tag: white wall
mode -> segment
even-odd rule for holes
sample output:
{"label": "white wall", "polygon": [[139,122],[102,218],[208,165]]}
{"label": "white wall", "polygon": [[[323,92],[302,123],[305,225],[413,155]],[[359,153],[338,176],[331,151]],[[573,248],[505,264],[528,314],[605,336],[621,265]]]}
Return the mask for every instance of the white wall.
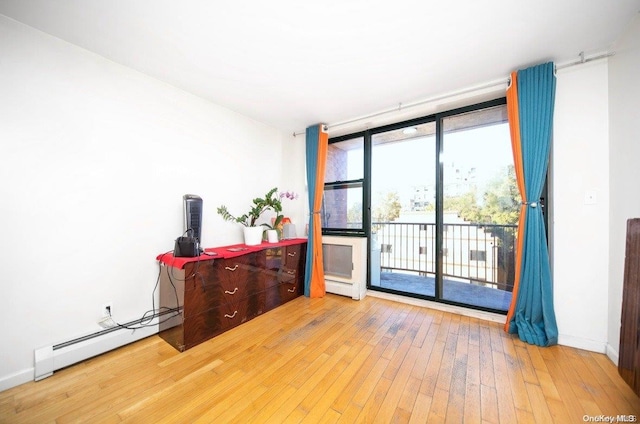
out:
{"label": "white wall", "polygon": [[[101,304],[111,301],[115,318],[124,322],[138,318],[152,307],[152,295],[158,271],[155,255],[172,249],[174,239],[182,233],[182,195],[188,193],[198,194],[204,199],[203,245],[211,246],[242,242],[240,225],[222,221],[214,209],[222,203],[241,214],[247,209],[251,199],[274,187],[304,191],[304,137],[295,138],[59,40],[0,16],[0,222],[2,245],[0,257],[2,301],[0,312],[0,390],[33,379],[33,350],[98,330]],[[286,213],[298,220],[306,219],[304,192],[300,200],[284,204]]]}
{"label": "white wall", "polygon": [[[113,301],[115,318],[124,321],[136,318],[151,307],[151,295],[157,275],[156,254],[173,248],[173,241],[182,231],[182,194],[194,193],[204,197],[203,245],[210,246],[241,242],[240,227],[220,220],[214,209],[224,203],[233,211],[243,212],[251,198],[275,186],[300,193],[300,200],[285,203],[285,212],[294,219],[302,236],[307,219],[303,136],[293,137],[0,16],[0,226],[3,239],[0,261],[3,271],[0,286],[2,291],[0,369],[0,390],[33,378],[33,349],[97,330],[100,305]],[[600,351],[608,347],[611,358],[617,358],[624,250],[624,223],[628,217],[640,216],[640,199],[632,181],[640,181],[638,118],[639,25],[637,19],[611,59],[558,71],[554,137],[552,250],[555,301],[561,344]],[[596,192],[597,204],[584,205],[586,191]]]}
{"label": "white wall", "polygon": [[[551,171],[552,177],[550,239],[555,309],[558,326],[560,344],[604,353],[607,349],[609,312],[609,207],[609,117],[608,64],[606,59],[561,69],[557,73],[557,81]],[[366,122],[368,127],[450,109],[446,102],[441,101],[434,105],[426,105],[419,110],[412,110],[412,114],[392,114]],[[505,95],[503,86],[490,91],[451,97],[451,108]],[[586,193],[595,193],[596,204],[585,204]],[[349,129],[353,131],[364,129],[353,126]],[[345,133],[341,127],[336,133]]]}
{"label": "white wall", "polygon": [[[607,339],[608,254],[609,196],[608,135],[608,107],[607,60],[603,60],[562,69],[557,72],[557,82],[551,171],[552,175],[552,221],[550,225],[555,309],[558,326],[560,344],[601,352],[605,351]],[[595,194],[595,204],[586,204],[585,195],[590,192]]]}
{"label": "white wall", "polygon": [[637,78],[640,74],[640,17],[636,16],[630,27],[625,32],[614,47],[616,54],[610,60],[609,74],[610,166],[610,213],[609,236],[609,311],[608,330],[609,356],[617,363],[619,343],[626,233],[626,220],[640,217],[640,191],[638,187],[640,179],[640,82]]}

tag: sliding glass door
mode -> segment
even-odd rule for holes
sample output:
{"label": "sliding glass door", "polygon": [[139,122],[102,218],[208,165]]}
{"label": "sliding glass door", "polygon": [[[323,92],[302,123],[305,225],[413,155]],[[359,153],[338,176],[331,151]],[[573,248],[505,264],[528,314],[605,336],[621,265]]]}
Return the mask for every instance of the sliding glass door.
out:
{"label": "sliding glass door", "polygon": [[505,106],[502,105],[450,115],[442,118],[442,146],[441,153],[442,175],[442,300],[502,311],[508,310],[513,286],[515,235],[519,212],[520,200],[515,179],[511,146]]}
{"label": "sliding glass door", "polygon": [[408,124],[376,133],[371,136],[371,262],[374,266],[379,263],[380,278],[373,279],[371,284],[389,290],[431,297],[435,296],[436,256],[436,176],[436,124],[432,122]]}
{"label": "sliding glass door", "polygon": [[503,312],[508,310],[512,294],[515,266],[515,240],[520,200],[516,185],[506,112],[504,100],[432,116],[422,121],[408,122],[371,131],[371,150],[371,225],[370,234],[371,240],[372,288],[450,303]]}
{"label": "sliding glass door", "polygon": [[498,100],[345,136],[331,140],[325,189],[324,234],[369,236],[369,286],[373,289],[499,312],[506,312],[510,303],[514,281],[516,234],[520,200],[516,185],[507,119],[505,99]]}

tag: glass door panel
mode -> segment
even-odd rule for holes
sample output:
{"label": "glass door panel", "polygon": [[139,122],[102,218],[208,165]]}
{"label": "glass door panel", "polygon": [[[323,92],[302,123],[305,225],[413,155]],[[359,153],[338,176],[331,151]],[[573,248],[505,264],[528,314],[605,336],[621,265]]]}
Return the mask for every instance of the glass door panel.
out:
{"label": "glass door panel", "polygon": [[435,121],[372,134],[371,142],[371,285],[394,291],[433,297],[435,293],[436,249],[435,227],[436,223],[436,152]]}
{"label": "glass door panel", "polygon": [[516,184],[506,111],[506,106],[503,105],[442,118],[443,135],[441,159],[443,200],[442,255],[442,299],[450,301],[503,311],[508,310],[512,294],[515,266],[515,237],[519,212],[520,199]]}

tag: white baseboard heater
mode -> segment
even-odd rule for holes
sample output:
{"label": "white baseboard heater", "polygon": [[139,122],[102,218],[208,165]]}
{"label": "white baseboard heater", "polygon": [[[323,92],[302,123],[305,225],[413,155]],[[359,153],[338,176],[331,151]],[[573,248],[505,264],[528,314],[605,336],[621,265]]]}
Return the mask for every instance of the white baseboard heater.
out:
{"label": "white baseboard heater", "polygon": [[[158,323],[161,315],[156,315],[150,322],[149,317],[132,321],[122,325],[106,329],[57,344],[40,348],[34,351],[35,365],[34,380],[38,381],[50,376],[55,371],[98,355],[158,333]],[[140,325],[144,323],[143,327],[132,330],[123,327],[136,327]],[[162,315],[173,313],[177,311],[163,311]]]}
{"label": "white baseboard heater", "polygon": [[367,263],[367,237],[326,236],[322,236],[323,252],[323,264],[324,268],[326,292],[350,297],[355,300],[363,299],[366,295]]}

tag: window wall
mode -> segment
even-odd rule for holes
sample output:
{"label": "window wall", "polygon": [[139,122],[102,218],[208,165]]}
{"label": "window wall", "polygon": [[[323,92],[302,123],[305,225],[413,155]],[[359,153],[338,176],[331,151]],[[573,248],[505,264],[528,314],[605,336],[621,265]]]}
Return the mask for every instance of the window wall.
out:
{"label": "window wall", "polygon": [[384,291],[504,313],[509,307],[513,285],[516,231],[520,200],[516,185],[506,111],[505,98],[373,129],[363,132],[330,139],[323,213],[323,234],[367,235],[369,242],[370,263],[377,268],[369,271],[377,277],[370,279],[369,289]]}

